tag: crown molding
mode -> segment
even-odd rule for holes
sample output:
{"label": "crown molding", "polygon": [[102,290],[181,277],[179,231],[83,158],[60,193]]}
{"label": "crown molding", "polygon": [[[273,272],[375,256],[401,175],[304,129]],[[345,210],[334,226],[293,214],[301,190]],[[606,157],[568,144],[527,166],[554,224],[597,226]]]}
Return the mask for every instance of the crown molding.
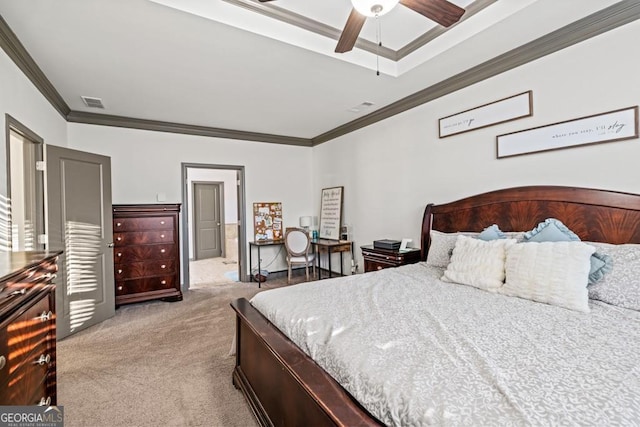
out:
{"label": "crown molding", "polygon": [[[263,3],[259,3],[252,0],[222,0],[228,3],[260,14],[295,26],[331,39],[339,40],[342,30],[333,27],[271,4]],[[393,61],[397,61],[397,52],[392,49],[358,37],[355,47],[380,56]]]}
{"label": "crown molding", "polygon": [[161,121],[134,118],[119,116],[77,111],[72,111],[66,116],[67,122],[145,130],[220,138],[249,141],[264,142],[297,146],[312,147],[312,139],[244,131],[193,125]]}
{"label": "crown molding", "polygon": [[0,46],[7,54],[24,74],[60,114],[64,117],[71,111],[69,107],[55,88],[35,62],[1,15],[0,16]]}
{"label": "crown molding", "polygon": [[[397,62],[441,35],[450,29],[489,6],[498,0],[476,0],[467,6],[464,15],[457,23],[449,27],[436,26],[397,50],[386,47],[362,38],[358,38],[354,47],[382,57],[392,61]],[[280,7],[269,3],[261,3],[254,0],[222,0],[231,4],[295,26],[334,40],[339,40],[342,30],[333,27]]]}
{"label": "crown molding", "polygon": [[69,122],[109,126],[229,139],[262,142],[309,147],[318,145],[383,120],[509,70],[624,25],[640,18],[640,2],[636,0],[625,0],[526,44],[397,101],[371,113],[312,138],[303,138],[168,122],[76,111],[72,111],[26,50],[0,14],[0,46],[58,112]]}
{"label": "crown molding", "polygon": [[636,0],[625,0],[593,14],[485,62],[397,101],[362,117],[335,128],[312,139],[314,146],[339,137],[388,118],[484,80],[586,40],[634,21],[640,18],[640,2]]}
{"label": "crown molding", "polygon": [[437,26],[433,28],[414,40],[408,43],[404,46],[396,51],[396,61],[399,61],[425,45],[443,34],[450,29],[458,25],[473,16],[498,0],[476,0],[467,6],[464,14],[458,22],[449,27]]}

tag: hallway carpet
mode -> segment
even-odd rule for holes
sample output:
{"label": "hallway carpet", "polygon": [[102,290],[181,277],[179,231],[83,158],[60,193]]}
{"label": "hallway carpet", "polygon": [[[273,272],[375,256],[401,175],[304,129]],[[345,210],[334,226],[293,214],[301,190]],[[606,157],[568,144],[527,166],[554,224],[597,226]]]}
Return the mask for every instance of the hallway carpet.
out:
{"label": "hallway carpet", "polygon": [[[241,393],[233,387],[231,380],[235,358],[229,355],[235,328],[235,315],[229,304],[233,299],[241,297],[249,298],[259,291],[254,283],[234,282],[190,290],[185,293],[183,301],[174,303],[158,301],[122,306],[113,318],[58,342],[58,404],[65,407],[65,427],[83,426],[253,426],[257,425]],[[286,285],[286,279],[266,282],[261,290]]]}

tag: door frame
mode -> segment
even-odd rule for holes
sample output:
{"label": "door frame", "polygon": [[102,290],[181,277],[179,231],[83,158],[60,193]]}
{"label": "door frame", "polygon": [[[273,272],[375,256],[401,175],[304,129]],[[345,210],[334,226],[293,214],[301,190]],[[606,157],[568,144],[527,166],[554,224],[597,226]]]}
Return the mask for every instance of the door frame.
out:
{"label": "door frame", "polygon": [[[196,206],[196,193],[195,189],[196,185],[216,185],[219,190],[219,197],[218,204],[220,212],[219,211],[220,224],[220,233],[221,257],[226,257],[226,235],[225,231],[226,223],[225,225],[224,182],[218,181],[192,181],[191,195],[192,194],[191,206]],[[198,260],[197,253],[197,235],[195,225],[195,220],[196,216],[194,210],[193,214],[194,222],[193,234],[194,246],[193,260]]]}
{"label": "door frame", "polygon": [[246,216],[245,189],[245,167],[240,165],[203,164],[201,163],[185,163],[181,163],[182,195],[183,216],[182,225],[182,276],[183,290],[188,290],[190,286],[189,261],[189,231],[188,190],[188,184],[187,173],[188,169],[234,170],[236,171],[237,180],[238,202],[238,272],[240,281],[245,282],[249,280],[249,276],[246,272],[247,259],[246,242],[246,229],[245,220]]}
{"label": "door frame", "polygon": [[[22,136],[22,137],[35,145],[35,161],[40,162],[44,160],[44,139],[9,114],[5,114],[6,168],[6,197],[11,201],[11,156],[10,139],[12,130]],[[36,236],[36,249],[42,250],[46,247],[46,243],[40,242],[38,236],[43,235],[47,236],[47,220],[44,190],[44,171],[36,171],[35,177],[36,201],[36,228],[35,232]]]}

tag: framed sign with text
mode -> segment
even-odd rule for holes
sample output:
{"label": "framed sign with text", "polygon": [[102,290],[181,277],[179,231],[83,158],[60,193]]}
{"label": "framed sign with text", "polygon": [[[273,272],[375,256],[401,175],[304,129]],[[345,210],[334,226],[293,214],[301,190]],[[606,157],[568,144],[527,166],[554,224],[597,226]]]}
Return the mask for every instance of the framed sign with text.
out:
{"label": "framed sign with text", "polygon": [[518,119],[533,116],[533,95],[531,89],[529,91],[515,95],[461,112],[441,119],[439,121],[439,137],[442,138]]}
{"label": "framed sign with text", "polygon": [[618,141],[627,139],[638,138],[638,106],[627,108],[551,124],[497,136],[497,158],[502,158],[544,151],[608,142]]}
{"label": "framed sign with text", "polygon": [[322,189],[321,198],[321,202],[319,232],[319,238],[338,240],[340,239],[342,216],[343,192],[343,186],[335,187]]}

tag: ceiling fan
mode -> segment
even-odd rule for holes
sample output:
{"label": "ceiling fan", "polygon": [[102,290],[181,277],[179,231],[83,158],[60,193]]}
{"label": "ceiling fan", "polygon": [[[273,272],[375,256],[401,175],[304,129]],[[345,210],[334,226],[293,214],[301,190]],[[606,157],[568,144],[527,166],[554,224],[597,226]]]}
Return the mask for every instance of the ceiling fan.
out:
{"label": "ceiling fan", "polygon": [[[465,12],[464,9],[446,0],[351,0],[353,7],[342,32],[335,50],[336,53],[343,53],[352,50],[355,44],[367,17],[378,17],[384,15],[392,9],[399,3],[421,14],[444,27],[448,27],[457,22]],[[261,2],[268,2],[274,0],[258,0]]]}

